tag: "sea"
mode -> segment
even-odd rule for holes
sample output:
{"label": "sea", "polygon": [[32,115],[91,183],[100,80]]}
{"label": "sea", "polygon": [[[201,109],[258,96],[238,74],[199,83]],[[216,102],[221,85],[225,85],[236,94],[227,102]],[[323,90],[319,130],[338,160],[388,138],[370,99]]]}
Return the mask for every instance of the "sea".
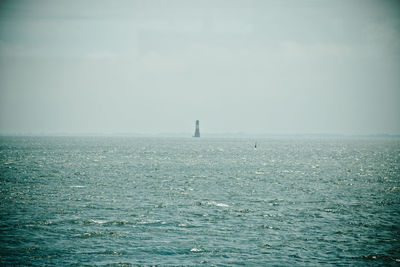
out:
{"label": "sea", "polygon": [[279,266],[400,266],[400,138],[310,137],[231,138],[222,138],[74,136],[1,136],[0,141],[0,266]]}

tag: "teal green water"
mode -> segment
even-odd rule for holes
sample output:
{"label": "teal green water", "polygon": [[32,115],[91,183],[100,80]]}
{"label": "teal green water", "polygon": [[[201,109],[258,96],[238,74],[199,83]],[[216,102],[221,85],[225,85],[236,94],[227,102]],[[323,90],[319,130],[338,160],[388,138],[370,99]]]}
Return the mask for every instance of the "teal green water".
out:
{"label": "teal green water", "polygon": [[257,149],[253,149],[255,140],[243,139],[88,137],[0,137],[0,265],[117,265],[200,265],[319,266],[324,265],[395,266],[400,264],[400,139],[320,139],[316,138],[280,139],[259,139]]}

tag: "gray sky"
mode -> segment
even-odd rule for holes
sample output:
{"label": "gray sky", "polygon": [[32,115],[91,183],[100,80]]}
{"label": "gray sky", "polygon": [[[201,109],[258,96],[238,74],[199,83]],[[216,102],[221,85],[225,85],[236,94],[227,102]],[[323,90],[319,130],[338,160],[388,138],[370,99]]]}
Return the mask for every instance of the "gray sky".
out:
{"label": "gray sky", "polygon": [[194,132],[195,119],[199,119],[202,133],[246,132],[251,133],[340,133],[347,134],[400,133],[400,1],[379,0],[373,1],[363,0],[253,1],[249,0],[237,1],[212,0],[208,1],[175,0],[163,1],[48,0],[28,1],[0,1],[0,133],[81,133],[94,132],[113,133],[124,132],[147,133],[172,132]]}

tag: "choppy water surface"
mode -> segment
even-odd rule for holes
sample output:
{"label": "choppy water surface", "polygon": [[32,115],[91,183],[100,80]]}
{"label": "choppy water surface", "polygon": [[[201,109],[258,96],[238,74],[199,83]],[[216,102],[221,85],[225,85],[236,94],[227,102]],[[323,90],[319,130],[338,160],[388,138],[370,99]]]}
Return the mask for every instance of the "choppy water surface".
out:
{"label": "choppy water surface", "polygon": [[0,265],[7,265],[149,265],[281,265],[285,266],[302,265],[399,265],[400,259],[400,139],[259,139],[257,149],[253,148],[255,140],[245,139],[83,137],[0,137]]}

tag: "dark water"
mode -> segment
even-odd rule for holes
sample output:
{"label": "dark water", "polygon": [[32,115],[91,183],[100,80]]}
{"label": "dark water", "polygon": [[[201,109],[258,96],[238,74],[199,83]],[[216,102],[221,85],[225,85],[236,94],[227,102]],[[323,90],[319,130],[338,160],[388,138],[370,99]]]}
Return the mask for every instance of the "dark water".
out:
{"label": "dark water", "polygon": [[254,140],[246,139],[83,137],[0,137],[0,144],[0,265],[122,265],[241,265],[318,266],[322,265],[395,266],[400,265],[400,139],[258,139],[258,148],[254,149]]}

